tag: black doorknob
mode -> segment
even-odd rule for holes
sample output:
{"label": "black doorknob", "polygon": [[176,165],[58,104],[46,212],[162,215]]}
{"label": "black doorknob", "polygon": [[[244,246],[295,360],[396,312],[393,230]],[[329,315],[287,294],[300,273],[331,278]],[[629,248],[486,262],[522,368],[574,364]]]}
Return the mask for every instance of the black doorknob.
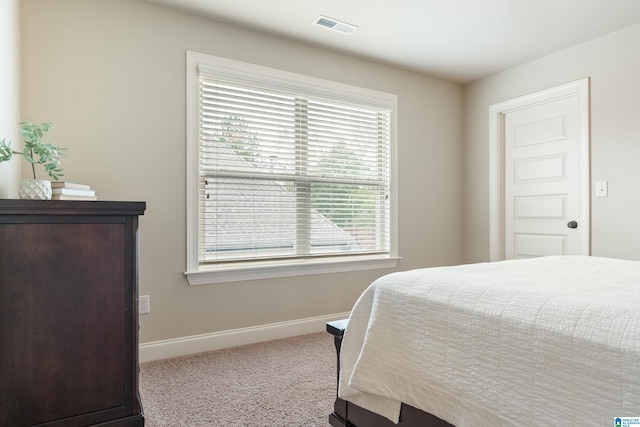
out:
{"label": "black doorknob", "polygon": [[567,223],[567,227],[573,229],[577,228],[578,227],[578,223],[575,221],[571,221]]}

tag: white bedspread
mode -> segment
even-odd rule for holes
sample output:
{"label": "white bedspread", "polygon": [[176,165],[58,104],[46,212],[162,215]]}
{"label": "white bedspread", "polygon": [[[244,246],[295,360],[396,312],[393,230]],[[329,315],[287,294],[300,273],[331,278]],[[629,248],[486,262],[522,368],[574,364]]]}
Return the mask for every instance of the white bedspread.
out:
{"label": "white bedspread", "polygon": [[539,426],[612,426],[615,416],[640,416],[640,262],[594,257],[564,256],[424,269],[391,274],[376,281],[362,294],[352,311],[342,345],[339,396],[397,422],[401,401],[433,414],[458,427]]}

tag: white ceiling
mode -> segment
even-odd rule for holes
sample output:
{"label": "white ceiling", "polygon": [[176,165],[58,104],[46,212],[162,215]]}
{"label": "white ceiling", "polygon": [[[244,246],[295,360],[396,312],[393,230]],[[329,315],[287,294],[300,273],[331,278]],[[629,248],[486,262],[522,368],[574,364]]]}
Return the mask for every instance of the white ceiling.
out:
{"label": "white ceiling", "polygon": [[[203,15],[214,19],[231,22],[396,65],[459,83],[467,83],[504,69],[512,67],[640,22],[640,0],[291,0],[144,0],[149,2]],[[352,35],[346,35],[312,24],[319,14],[360,27]]]}

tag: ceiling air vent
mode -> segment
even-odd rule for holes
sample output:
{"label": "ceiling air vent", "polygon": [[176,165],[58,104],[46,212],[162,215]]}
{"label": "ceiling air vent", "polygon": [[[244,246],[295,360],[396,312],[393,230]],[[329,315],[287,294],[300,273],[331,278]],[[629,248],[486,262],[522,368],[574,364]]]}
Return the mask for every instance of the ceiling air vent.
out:
{"label": "ceiling air vent", "polygon": [[321,15],[317,17],[313,23],[320,26],[340,32],[344,34],[350,34],[355,31],[359,27],[349,24],[330,18]]}

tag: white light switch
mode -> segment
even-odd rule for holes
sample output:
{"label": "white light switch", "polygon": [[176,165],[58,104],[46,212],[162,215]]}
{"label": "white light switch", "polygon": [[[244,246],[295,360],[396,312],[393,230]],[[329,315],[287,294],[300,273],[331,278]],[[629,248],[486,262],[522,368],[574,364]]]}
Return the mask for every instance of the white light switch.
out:
{"label": "white light switch", "polygon": [[600,181],[596,182],[596,197],[608,197],[608,182],[606,181]]}

